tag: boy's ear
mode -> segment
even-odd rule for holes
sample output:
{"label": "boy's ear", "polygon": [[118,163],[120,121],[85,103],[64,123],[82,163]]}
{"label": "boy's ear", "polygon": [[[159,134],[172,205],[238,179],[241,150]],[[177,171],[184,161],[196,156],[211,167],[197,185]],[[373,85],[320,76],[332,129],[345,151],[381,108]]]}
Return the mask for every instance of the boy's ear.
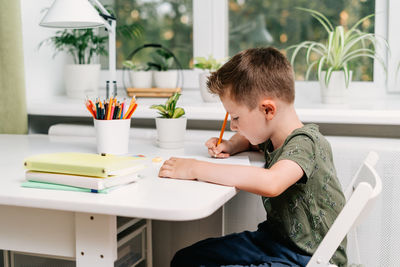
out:
{"label": "boy's ear", "polygon": [[273,120],[271,119],[275,116],[277,108],[275,101],[271,99],[263,99],[260,103],[259,107],[264,114],[265,118],[268,120]]}

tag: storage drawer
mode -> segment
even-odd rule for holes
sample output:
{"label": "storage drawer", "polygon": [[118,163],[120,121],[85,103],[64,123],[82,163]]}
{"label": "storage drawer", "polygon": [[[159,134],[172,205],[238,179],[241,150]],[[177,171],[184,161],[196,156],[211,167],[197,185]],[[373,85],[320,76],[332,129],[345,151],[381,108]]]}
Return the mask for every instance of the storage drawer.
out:
{"label": "storage drawer", "polygon": [[[116,267],[142,267],[150,265],[148,259],[146,258],[147,252],[147,227],[150,227],[145,219],[141,219],[121,217],[117,217],[117,233],[118,257],[114,265]],[[74,259],[65,258],[53,256],[16,252],[12,251],[5,255],[7,259],[5,267],[75,267],[76,263]]]}
{"label": "storage drawer", "polygon": [[50,256],[48,256],[26,253],[10,252],[10,267],[75,267],[76,265],[73,259],[70,260],[58,258],[54,258]]}

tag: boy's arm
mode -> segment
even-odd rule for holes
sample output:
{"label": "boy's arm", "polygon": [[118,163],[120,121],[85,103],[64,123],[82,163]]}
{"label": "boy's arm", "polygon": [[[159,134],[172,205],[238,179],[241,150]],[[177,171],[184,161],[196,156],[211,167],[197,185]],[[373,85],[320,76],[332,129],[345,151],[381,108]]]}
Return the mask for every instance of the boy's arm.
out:
{"label": "boy's arm", "polygon": [[191,159],[171,158],[164,163],[160,170],[159,176],[164,177],[187,179],[195,179],[223,185],[232,186],[245,191],[268,197],[274,197],[279,195],[296,182],[301,179],[304,173],[301,167],[293,161],[289,160],[281,160],[276,163],[269,169],[251,166],[230,165],[224,164],[218,164]]}
{"label": "boy's arm", "polygon": [[251,149],[251,145],[249,141],[243,136],[238,133],[234,134],[229,140],[232,144],[232,148],[233,147],[231,155],[233,155],[241,152],[250,150]]}

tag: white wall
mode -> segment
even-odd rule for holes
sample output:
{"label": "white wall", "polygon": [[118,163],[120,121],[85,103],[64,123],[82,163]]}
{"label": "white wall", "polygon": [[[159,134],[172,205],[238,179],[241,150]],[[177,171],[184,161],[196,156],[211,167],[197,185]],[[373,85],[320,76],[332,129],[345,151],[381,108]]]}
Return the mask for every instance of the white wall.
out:
{"label": "white wall", "polygon": [[64,91],[62,82],[63,68],[68,59],[66,55],[61,53],[53,58],[54,48],[50,46],[42,46],[39,51],[38,45],[41,41],[53,35],[56,30],[47,28],[40,27],[39,23],[41,19],[45,14],[44,9],[50,6],[53,0],[21,0],[22,27],[23,39],[25,74],[27,101],[37,98],[64,94]]}

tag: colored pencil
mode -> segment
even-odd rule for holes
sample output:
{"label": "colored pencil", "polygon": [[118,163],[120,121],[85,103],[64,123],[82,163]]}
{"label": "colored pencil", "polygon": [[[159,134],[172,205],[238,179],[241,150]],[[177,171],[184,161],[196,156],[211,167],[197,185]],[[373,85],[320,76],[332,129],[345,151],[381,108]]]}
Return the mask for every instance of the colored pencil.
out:
{"label": "colored pencil", "polygon": [[130,119],[137,107],[137,106],[136,102],[133,107],[129,113],[127,117],[127,119]]}
{"label": "colored pencil", "polygon": [[217,144],[217,146],[221,143],[224,132],[226,125],[229,113],[227,111],[224,119],[224,122],[223,122],[220,134]]}
{"label": "colored pencil", "polygon": [[129,105],[125,98],[124,101],[118,101],[116,97],[111,97],[102,101],[100,98],[97,98],[93,101],[87,98],[85,99],[84,103],[87,109],[95,119],[102,120],[127,119],[130,119],[132,115],[135,111],[137,107],[136,98],[134,97],[131,99]]}
{"label": "colored pencil", "polygon": [[126,113],[123,117],[123,119],[127,119],[127,118],[131,111],[136,101],[135,102],[135,97],[132,97],[129,107]]}

